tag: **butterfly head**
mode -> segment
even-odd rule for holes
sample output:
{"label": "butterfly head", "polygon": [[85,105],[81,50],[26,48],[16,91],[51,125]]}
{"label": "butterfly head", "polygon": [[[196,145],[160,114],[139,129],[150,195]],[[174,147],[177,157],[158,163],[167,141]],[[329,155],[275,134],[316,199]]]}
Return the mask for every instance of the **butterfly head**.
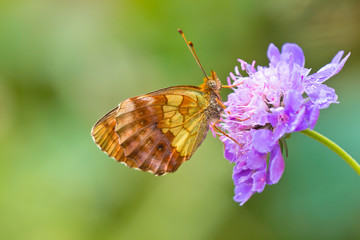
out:
{"label": "butterfly head", "polygon": [[204,83],[206,91],[207,90],[211,90],[217,93],[221,90],[222,86],[221,82],[217,75],[214,71],[211,71],[211,76],[209,77],[204,78]]}

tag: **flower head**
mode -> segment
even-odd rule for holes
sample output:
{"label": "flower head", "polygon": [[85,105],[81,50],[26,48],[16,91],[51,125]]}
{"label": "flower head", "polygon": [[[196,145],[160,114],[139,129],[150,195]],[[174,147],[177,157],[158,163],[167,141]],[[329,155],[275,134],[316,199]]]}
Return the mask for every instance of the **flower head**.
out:
{"label": "flower head", "polygon": [[268,67],[258,66],[255,70],[255,62],[249,64],[239,58],[242,71],[247,71],[248,77],[241,76],[239,69],[235,67],[235,74],[231,72],[227,82],[238,85],[228,97],[222,127],[237,143],[225,136],[221,138],[225,145],[225,156],[229,161],[234,162],[233,178],[235,185],[235,193],[234,200],[242,205],[256,192],[261,193],[264,189],[266,184],[274,184],[279,181],[283,173],[285,165],[281,149],[285,137],[292,132],[314,128],[319,115],[319,110],[327,107],[332,103],[337,103],[337,96],[334,90],[323,83],[342,69],[350,53],[342,59],[343,51],[338,52],[330,63],[321,68],[318,72],[309,75],[310,69],[305,68],[305,59],[302,49],[296,44],[287,43],[283,45],[281,52],[274,44],[270,44],[267,53],[270,62]]}

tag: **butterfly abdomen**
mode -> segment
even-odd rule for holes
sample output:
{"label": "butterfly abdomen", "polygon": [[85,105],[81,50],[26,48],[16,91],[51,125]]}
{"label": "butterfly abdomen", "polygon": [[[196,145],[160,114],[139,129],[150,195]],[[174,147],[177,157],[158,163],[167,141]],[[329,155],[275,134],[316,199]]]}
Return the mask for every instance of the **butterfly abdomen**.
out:
{"label": "butterfly abdomen", "polygon": [[218,97],[216,93],[212,92],[211,91],[210,96],[209,105],[205,112],[205,114],[210,123],[212,123],[216,122],[220,119],[221,115],[224,111],[224,109],[216,100]]}

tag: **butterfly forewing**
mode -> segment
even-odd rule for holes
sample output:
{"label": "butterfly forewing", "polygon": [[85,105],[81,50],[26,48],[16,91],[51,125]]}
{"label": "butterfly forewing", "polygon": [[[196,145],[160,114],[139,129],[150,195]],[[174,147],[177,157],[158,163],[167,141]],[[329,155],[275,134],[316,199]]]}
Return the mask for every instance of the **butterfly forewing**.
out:
{"label": "butterfly forewing", "polygon": [[131,167],[140,169],[144,171],[149,171],[157,175],[176,171],[183,162],[189,159],[205,138],[209,128],[209,118],[205,115],[206,110],[209,106],[209,94],[206,94],[201,88],[192,86],[179,86],[160,90],[141,96],[128,99],[119,104],[119,106],[108,113],[96,123],[92,130],[92,135],[97,145],[110,156],[121,162]]}

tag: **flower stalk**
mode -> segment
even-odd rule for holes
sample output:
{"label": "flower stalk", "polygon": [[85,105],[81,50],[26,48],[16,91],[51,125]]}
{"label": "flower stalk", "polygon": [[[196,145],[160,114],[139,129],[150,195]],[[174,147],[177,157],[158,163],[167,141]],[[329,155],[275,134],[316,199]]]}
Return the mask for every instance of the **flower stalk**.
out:
{"label": "flower stalk", "polygon": [[357,173],[360,175],[360,166],[358,162],[348,154],[348,153],[335,143],[321,134],[315,131],[308,129],[299,132],[321,143],[333,151],[337,154],[351,166],[355,171]]}

